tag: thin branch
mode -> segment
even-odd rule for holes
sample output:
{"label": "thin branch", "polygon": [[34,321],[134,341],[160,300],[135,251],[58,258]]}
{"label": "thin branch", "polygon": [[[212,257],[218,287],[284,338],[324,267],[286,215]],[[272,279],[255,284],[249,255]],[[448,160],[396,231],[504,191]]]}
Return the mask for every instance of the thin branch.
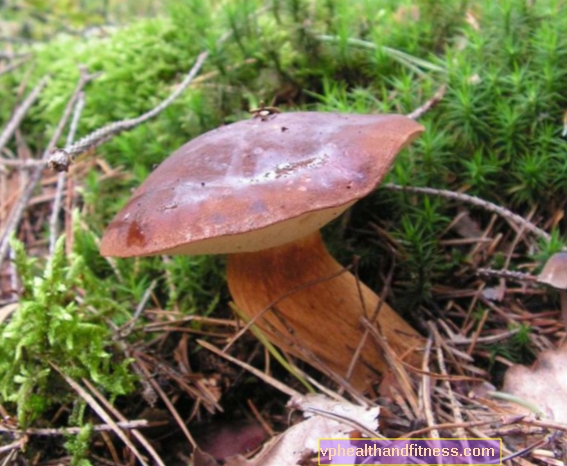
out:
{"label": "thin branch", "polygon": [[[50,254],[53,253],[58,236],[59,224],[58,219],[61,208],[64,189],[66,181],[66,172],[60,172],[57,179],[56,192],[49,224],[50,235],[49,236],[49,250]],[[66,145],[70,145],[72,142],[75,136],[78,124],[85,102],[84,92],[82,90],[79,94],[75,107],[69,131],[66,142]]]}
{"label": "thin branch", "polygon": [[49,363],[65,380],[102,420],[111,426],[114,433],[128,446],[140,463],[144,466],[149,466],[142,455],[125,433],[121,430],[113,419],[95,399],[91,394],[86,391],[83,387],[63,372],[59,367],[52,363]]}
{"label": "thin branch", "polygon": [[21,59],[7,65],[4,69],[0,70],[0,76],[1,76],[10,72],[16,69],[20,66],[27,62],[31,57],[31,55],[28,55]]}
{"label": "thin branch", "polygon": [[[434,322],[430,321],[427,324],[434,337],[437,356],[437,361],[440,371],[443,375],[450,376],[446,368],[443,350],[443,339]],[[449,380],[445,380],[441,382],[445,387],[455,422],[463,423],[464,421],[460,406],[455,397]],[[466,434],[463,428],[457,428],[456,437],[459,438],[466,438]]]}
{"label": "thin branch", "polygon": [[34,40],[21,37],[5,36],[0,36],[0,42],[4,42],[18,44],[29,44],[27,45],[39,43],[38,42]]}
{"label": "thin branch", "polygon": [[501,417],[486,420],[470,421],[461,423],[459,422],[454,422],[439,424],[432,427],[427,427],[412,431],[403,435],[408,438],[419,438],[425,434],[429,434],[430,431],[436,429],[444,430],[457,428],[470,429],[471,427],[482,426],[493,424],[498,424],[504,426],[516,423],[522,419],[525,415],[515,415],[517,416]]}
{"label": "thin branch", "polygon": [[476,272],[478,275],[490,277],[494,277],[516,281],[523,283],[528,282],[536,282],[538,278],[531,274],[518,271],[501,270],[497,270],[489,268],[478,268]]}
{"label": "thin branch", "polygon": [[[65,436],[69,434],[77,434],[81,432],[82,427],[45,428],[12,429],[10,429],[0,425],[0,432],[13,435],[54,436]],[[168,421],[149,422],[145,419],[138,419],[140,420],[121,421],[117,421],[116,425],[122,429],[127,430],[155,427],[169,424]],[[94,432],[107,431],[113,430],[113,427],[107,424],[99,424],[92,427]]]}
{"label": "thin branch", "polygon": [[[379,298],[372,315],[369,320],[381,330],[380,325],[378,321],[378,317],[386,300],[390,290],[393,273],[393,267],[390,269],[385,281],[383,288],[378,298]],[[370,334],[368,327],[366,327],[360,340],[358,343],[350,362],[345,377],[346,381],[350,380],[356,364],[359,360],[362,350],[365,345]],[[366,309],[361,288],[360,287],[360,282],[357,269],[355,275],[358,291],[362,306],[366,315]]]}
{"label": "thin branch", "polygon": [[[511,330],[501,333],[493,335],[482,337],[475,338],[477,343],[481,343],[492,344],[504,340],[506,340],[520,332],[520,328],[516,328]],[[452,339],[448,340],[451,344],[456,345],[468,345],[474,340],[471,338],[466,338],[459,335],[458,338],[453,337]]]}
{"label": "thin branch", "polygon": [[387,363],[397,382],[397,384],[403,395],[403,398],[411,408],[411,412],[407,411],[410,416],[413,414],[414,418],[418,419],[422,418],[423,414],[419,406],[418,399],[415,392],[411,378],[406,368],[416,370],[411,366],[405,364],[402,359],[404,355],[397,355],[392,349],[386,340],[383,338],[378,329],[373,323],[362,317],[361,322],[364,327],[369,329],[370,333],[382,351],[384,358]]}
{"label": "thin branch", "polygon": [[[0,453],[4,453],[8,452],[12,453],[13,451],[23,449],[26,443],[26,439],[27,438],[23,437],[19,439],[10,444],[4,445],[5,446],[0,446]],[[8,462],[4,463],[7,464],[11,464]]]}
{"label": "thin branch", "polygon": [[41,160],[31,159],[27,159],[23,160],[19,159],[12,159],[0,157],[0,167],[4,166],[9,167],[15,167],[21,170],[29,170],[38,167],[45,167],[45,162]]}
{"label": "thin branch", "polygon": [[121,339],[125,339],[134,329],[137,321],[144,310],[157,284],[157,280],[153,280],[147,288],[144,293],[131,319],[119,328],[118,327],[117,332]]}
{"label": "thin branch", "polygon": [[137,354],[133,354],[145,378],[159,395],[162,400],[172,415],[193,448],[197,448],[197,445],[193,437],[189,431],[185,423],[179,414],[174,405],[160,386],[153,378],[145,364]]}
{"label": "thin branch", "polygon": [[447,190],[422,187],[401,186],[391,183],[381,185],[387,189],[399,191],[406,191],[425,194],[435,195],[475,205],[488,211],[493,212],[527,230],[539,237],[547,241],[551,241],[551,235],[536,226],[522,217],[514,213],[507,209],[490,202],[474,196]]}
{"label": "thin branch", "polygon": [[439,434],[439,430],[434,427],[437,425],[433,411],[431,385],[431,377],[429,376],[430,370],[429,365],[433,341],[433,336],[430,334],[426,342],[422,363],[422,369],[423,373],[421,378],[421,382],[419,386],[419,394],[421,399],[421,403],[427,424],[432,428],[430,432],[431,438],[438,439],[440,438]]}
{"label": "thin branch", "polygon": [[32,56],[32,54],[27,52],[25,53],[16,53],[1,51],[0,54],[0,60],[13,60],[17,58],[28,58]]}
{"label": "thin branch", "polygon": [[[105,408],[112,413],[121,422],[127,422],[127,419],[115,408],[104,397],[87,379],[83,379],[83,381],[89,390],[99,399],[103,406]],[[146,450],[158,466],[166,466],[159,455],[148,440],[141,434],[141,432],[134,428],[131,433]],[[118,421],[116,424],[119,425]]]}
{"label": "thin branch", "polygon": [[416,109],[412,112],[406,115],[409,118],[416,120],[420,118],[429,111],[442,100],[446,91],[446,84],[443,84],[435,93],[432,98],[427,101],[422,105]]}
{"label": "thin branch", "polygon": [[22,103],[15,111],[12,117],[8,122],[4,130],[0,136],[0,154],[20,124],[29,109],[37,99],[48,81],[48,76],[44,76],[38,83]]}
{"label": "thin branch", "polygon": [[[41,179],[43,168],[39,166],[30,176],[28,183],[9,215],[1,235],[0,244],[0,265],[2,264],[6,256],[9,246],[9,239],[11,234],[17,227],[32,195]],[[64,128],[70,116],[79,94],[88,81],[93,77],[82,73],[74,92],[65,109],[63,114],[53,135],[42,155],[42,160],[46,161],[59,138],[60,138]]]}
{"label": "thin branch", "polygon": [[89,150],[98,146],[111,139],[115,136],[125,131],[130,130],[156,116],[171,104],[176,99],[181,95],[193,80],[201,68],[208,56],[210,52],[202,52],[198,57],[195,63],[185,78],[176,90],[156,107],[136,118],[114,122],[96,130],[87,136],[81,139],[75,143],[67,146],[63,149],[59,149],[53,152],[49,158],[47,163],[50,168],[56,171],[67,171],[70,165],[77,156]]}
{"label": "thin branch", "polygon": [[265,382],[271,385],[275,388],[291,397],[301,396],[301,393],[264,373],[256,368],[229,355],[226,352],[203,340],[197,340],[197,343],[206,349],[219,356],[241,367]]}

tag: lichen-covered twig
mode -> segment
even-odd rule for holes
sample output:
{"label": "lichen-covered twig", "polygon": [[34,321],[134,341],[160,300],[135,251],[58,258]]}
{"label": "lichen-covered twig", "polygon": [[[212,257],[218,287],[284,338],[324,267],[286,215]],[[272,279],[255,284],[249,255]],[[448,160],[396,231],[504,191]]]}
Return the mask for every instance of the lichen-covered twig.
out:
{"label": "lichen-covered twig", "polygon": [[529,221],[505,208],[480,198],[462,193],[442,189],[438,189],[423,187],[419,187],[403,186],[389,183],[382,186],[388,189],[400,191],[405,191],[440,196],[475,205],[488,211],[495,213],[519,226],[523,227],[527,230],[539,237],[547,241],[551,241],[551,235],[539,228]]}
{"label": "lichen-covered twig", "polygon": [[159,114],[173,102],[189,85],[198,73],[209,54],[208,52],[201,52],[192,68],[183,81],[175,91],[157,106],[151,110],[136,118],[118,121],[109,124],[95,131],[71,145],[67,146],[63,149],[58,149],[51,154],[47,162],[48,166],[52,169],[58,171],[67,171],[70,164],[77,156],[87,151],[104,143],[120,133],[134,128]]}
{"label": "lichen-covered twig", "polygon": [[477,271],[477,275],[492,277],[502,278],[520,282],[522,283],[529,282],[536,282],[538,278],[531,274],[518,271],[501,270],[497,270],[489,268],[478,268]]}

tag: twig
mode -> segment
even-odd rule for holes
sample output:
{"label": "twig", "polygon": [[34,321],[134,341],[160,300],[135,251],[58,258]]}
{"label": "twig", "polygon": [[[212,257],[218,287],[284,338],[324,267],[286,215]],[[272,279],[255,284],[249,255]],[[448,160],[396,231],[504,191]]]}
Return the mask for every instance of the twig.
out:
{"label": "twig", "polygon": [[416,109],[412,112],[406,115],[409,118],[416,120],[420,118],[429,111],[442,100],[446,91],[446,84],[443,84],[435,93],[432,98],[427,101],[422,105]]}
{"label": "twig", "polygon": [[[274,307],[271,311],[285,329],[286,333],[273,329],[275,335],[284,341],[289,335],[288,345],[292,345],[298,349],[302,354],[305,360],[309,362],[323,373],[334,380],[340,385],[345,388],[351,390],[350,385],[340,375],[336,374],[318,357],[311,351],[303,345],[301,341],[297,337],[284,316]],[[276,359],[287,371],[298,379],[310,392],[314,391],[307,381],[295,370],[295,366],[274,346],[261,329],[253,325],[250,329],[252,333],[259,341],[264,346],[266,351]],[[230,306],[239,318],[245,322],[249,319],[236,304],[230,302]],[[270,372],[269,361],[269,357],[266,361],[265,373]]]}
{"label": "twig", "polygon": [[519,421],[519,422],[530,425],[550,429],[554,429],[562,431],[567,433],[567,425],[560,422],[556,422],[549,420],[544,420],[534,419],[531,417],[527,417]]}
{"label": "twig", "polygon": [[368,328],[371,334],[383,353],[384,357],[396,379],[399,386],[403,393],[403,398],[411,408],[415,418],[422,418],[422,413],[410,377],[402,360],[391,348],[388,343],[383,337],[376,326],[371,322],[366,319],[362,318],[361,322],[364,327]]}
{"label": "twig", "polygon": [[412,431],[403,435],[408,438],[417,438],[429,433],[432,429],[439,429],[444,430],[458,428],[469,429],[473,427],[495,424],[505,425],[514,424],[521,420],[525,415],[517,415],[506,418],[503,418],[484,420],[464,422],[463,423],[455,422],[439,424],[432,427],[427,427]]}
{"label": "twig", "polygon": [[136,309],[132,318],[118,329],[117,332],[121,339],[125,339],[133,330],[137,321],[144,310],[150,297],[154,290],[157,284],[157,280],[153,280],[144,293]]}
{"label": "twig", "polygon": [[[0,267],[3,262],[9,247],[9,239],[11,234],[17,227],[28,203],[34,191],[42,176],[42,167],[38,167],[31,175],[27,185],[9,215],[4,229],[2,232],[0,243]],[[79,93],[91,77],[82,74],[74,92],[66,107],[62,116],[42,156],[42,160],[47,160],[53,148],[60,137],[73,109]]]}
{"label": "twig", "polygon": [[50,364],[65,380],[85,401],[101,419],[111,426],[113,431],[132,451],[143,466],[149,466],[141,454],[132,442],[118,426],[112,418],[94,398],[94,397],[71,378],[64,373],[59,367],[52,363]]}
{"label": "twig", "polygon": [[388,183],[381,186],[391,190],[404,191],[440,196],[472,204],[491,212],[495,213],[519,226],[523,226],[527,230],[539,237],[547,241],[551,241],[551,235],[536,226],[522,217],[514,213],[507,209],[490,202],[474,196],[447,190],[422,187],[401,186],[392,183]]}
{"label": "twig", "polygon": [[[354,429],[364,433],[370,438],[379,438],[382,436],[377,432],[372,430],[367,427],[361,422],[355,419],[347,417],[346,415],[339,414],[312,406],[306,406],[302,407],[300,406],[296,408],[306,413],[310,413],[318,415],[322,417],[336,421],[350,426]],[[293,400],[291,400],[291,406],[293,406]]]}
{"label": "twig", "polygon": [[[17,58],[24,58],[29,57],[33,54],[29,53],[15,53],[2,51],[1,53],[0,51],[0,60],[13,60]],[[1,37],[0,40],[2,40]]]}
{"label": "twig", "polygon": [[[126,418],[106,400],[98,390],[87,379],[83,379],[83,382],[92,393],[97,397],[107,410],[112,412],[116,418],[123,423],[127,422]],[[131,433],[146,450],[149,454],[159,466],[165,466],[165,465],[161,458],[150,443],[138,430],[134,428]],[[116,423],[117,425],[120,423]]]}
{"label": "twig", "polygon": [[114,122],[96,130],[87,136],[81,139],[75,143],[67,146],[63,149],[55,150],[48,159],[47,163],[50,168],[56,171],[67,171],[70,165],[77,156],[93,148],[98,146],[111,139],[115,136],[123,132],[134,128],[159,114],[172,103],[175,99],[179,97],[193,80],[207,58],[210,52],[202,52],[197,59],[190,71],[177,89],[158,105],[151,110],[136,118]]}
{"label": "twig", "polygon": [[[77,434],[81,432],[81,427],[46,428],[12,429],[7,428],[0,425],[0,432],[7,434],[16,435],[53,436],[64,436],[68,434]],[[163,421],[149,422],[145,419],[137,419],[139,420],[122,421],[116,422],[116,425],[122,429],[128,430],[132,429],[147,428],[169,424],[167,421]],[[93,425],[93,431],[108,431],[113,429],[113,427],[107,424]]]}
{"label": "twig", "polygon": [[546,438],[540,439],[531,445],[521,450],[512,453],[501,459],[502,463],[510,461],[515,458],[521,457],[526,455],[536,449],[540,448],[549,444],[554,440],[557,435],[557,432]]}
{"label": "twig", "polygon": [[429,373],[429,363],[433,341],[432,334],[427,339],[423,356],[422,367],[423,372],[419,392],[420,392],[423,409],[426,421],[429,427],[432,427],[431,434],[431,438],[439,439],[440,438],[438,429],[434,428],[436,425],[435,419],[432,408],[431,383],[431,377],[426,373]]}
{"label": "twig", "polygon": [[[476,343],[485,343],[490,344],[498,342],[498,341],[505,340],[518,333],[521,329],[517,328],[506,332],[490,336],[476,338]],[[466,345],[470,344],[473,340],[473,338],[467,338],[459,336],[459,338],[453,338],[449,340],[452,344],[457,345]]]}
{"label": "twig", "polygon": [[[58,219],[61,208],[64,189],[64,186],[66,182],[66,172],[60,172],[58,175],[54,202],[49,223],[49,229],[50,233],[49,238],[49,250],[50,254],[53,253],[58,236],[59,224]],[[76,133],[78,124],[85,102],[84,92],[80,91],[75,107],[69,131],[66,142],[66,145],[70,145],[72,142]]]}
{"label": "twig", "polygon": [[[449,375],[446,366],[442,348],[443,346],[443,339],[434,322],[430,321],[429,320],[428,325],[434,337],[436,344],[437,361],[440,371],[444,375]],[[460,407],[455,397],[449,380],[441,381],[445,386],[450,404],[454,419],[459,423],[463,423],[464,421]],[[465,438],[466,436],[464,429],[457,427],[457,438]]]}
{"label": "twig", "polygon": [[19,107],[17,108],[0,136],[0,153],[1,153],[19,125],[29,109],[37,99],[39,95],[48,82],[48,76],[44,76],[38,83],[29,94]]}
{"label": "twig", "polygon": [[489,268],[478,268],[476,272],[478,276],[479,275],[483,275],[489,277],[494,277],[508,279],[521,282],[536,282],[538,278],[531,274],[517,271],[502,270],[498,270]]}
{"label": "twig", "polygon": [[[132,366],[144,385],[144,398],[149,394],[152,400],[150,404],[154,404],[159,394],[152,386],[153,381],[147,380],[145,373],[142,369],[142,364],[151,365],[153,369],[152,377],[161,379],[163,377],[172,379],[191,397],[199,400],[199,404],[203,405],[211,414],[218,412],[224,412],[223,408],[218,402],[214,394],[197,379],[191,384],[187,379],[187,373],[178,371],[168,363],[140,350],[135,350],[136,354],[133,356],[134,349],[125,349],[124,351],[127,357],[131,358],[135,356],[139,362],[133,361]],[[119,344],[121,343],[125,346],[123,342],[119,340]]]}
{"label": "twig", "polygon": [[[391,286],[391,282],[393,275],[393,266],[389,272],[384,284],[382,291],[379,296],[377,304],[369,321],[380,329],[378,319],[381,310],[387,298]],[[358,343],[350,362],[345,376],[345,380],[349,381],[354,370],[356,364],[359,360],[362,350],[370,334],[368,327],[366,327],[360,340]],[[360,285],[360,281],[357,272],[355,275],[357,285],[357,289],[365,317],[368,318],[366,314],[366,307],[362,291]]]}
{"label": "twig", "polygon": [[18,290],[20,290],[20,278],[16,267],[15,260],[16,259],[14,250],[10,248],[9,255],[10,261],[6,268],[6,272],[9,274],[9,278],[10,288],[9,297],[17,301],[19,298]]}
{"label": "twig", "polygon": [[[337,401],[344,402],[348,399],[341,395],[337,390],[330,388],[322,382],[318,381],[298,367],[294,365],[292,369],[305,378],[306,381],[319,392]],[[352,401],[356,401],[360,406],[376,406],[376,404],[371,402],[367,397],[352,390],[349,393],[352,398]]]}
{"label": "twig", "polygon": [[0,158],[0,166],[15,167],[19,169],[27,170],[33,169],[39,167],[45,167],[45,162],[40,160],[32,159],[26,159],[24,160],[18,159]]}
{"label": "twig", "polygon": [[276,434],[269,424],[250,398],[247,399],[247,404],[251,411],[254,416],[258,422],[270,437],[272,437]]}
{"label": "twig", "polygon": [[159,395],[162,400],[174,418],[193,448],[197,448],[197,445],[193,437],[189,431],[186,425],[173,404],[159,385],[154,379],[143,361],[135,354],[134,355],[138,366],[144,374],[145,378]]}
{"label": "twig", "polygon": [[197,343],[215,354],[243,368],[270,385],[291,397],[300,396],[300,393],[266,374],[252,366],[233,357],[227,354],[222,350],[214,346],[203,340],[197,340]]}
{"label": "twig", "polygon": [[485,310],[479,323],[477,328],[473,334],[472,339],[472,340],[467,351],[468,355],[472,355],[477,344],[478,338],[479,338],[481,334],[487,319],[488,319],[489,314],[489,310]]}
{"label": "twig", "polygon": [[31,55],[28,55],[21,59],[10,64],[0,71],[0,76],[1,76],[10,72],[16,69],[30,59]]}
{"label": "twig", "polygon": [[[24,446],[26,442],[26,437],[22,437],[22,438],[17,440],[10,444],[2,446],[0,446],[0,453],[12,452],[18,449],[22,449]],[[4,464],[12,464],[8,462]]]}

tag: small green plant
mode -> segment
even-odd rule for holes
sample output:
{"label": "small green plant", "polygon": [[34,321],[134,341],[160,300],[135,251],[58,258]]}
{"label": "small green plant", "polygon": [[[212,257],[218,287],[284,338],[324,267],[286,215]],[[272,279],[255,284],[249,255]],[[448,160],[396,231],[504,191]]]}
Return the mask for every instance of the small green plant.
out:
{"label": "small green plant", "polygon": [[70,462],[70,466],[90,466],[92,463],[85,458],[89,450],[90,442],[93,432],[92,424],[85,424],[77,435],[69,438],[69,439],[65,444],[66,450],[73,456]]}
{"label": "small green plant", "polygon": [[401,266],[406,273],[400,277],[407,294],[402,305],[407,308],[411,308],[423,301],[431,300],[431,288],[438,274],[450,267],[449,263],[443,264],[438,260],[441,254],[438,231],[448,224],[448,219],[442,214],[439,201],[434,199],[423,198],[416,206],[403,214],[400,220],[400,227],[393,232],[393,236],[397,239],[401,247],[402,257]]}
{"label": "small green plant", "polygon": [[77,396],[53,367],[55,365],[68,376],[76,379],[87,378],[112,397],[127,393],[133,389],[134,379],[128,367],[130,361],[113,353],[110,330],[104,316],[110,311],[116,311],[108,300],[106,308],[101,308],[101,301],[97,300],[98,309],[92,305],[93,301],[89,295],[87,270],[81,257],[65,256],[65,242],[63,237],[58,240],[54,253],[48,261],[41,277],[36,275],[33,259],[28,258],[20,241],[12,240],[12,247],[15,253],[15,264],[22,283],[21,297],[18,307],[8,322],[0,325],[0,402],[16,404],[18,421],[21,427],[28,426],[49,409],[59,404],[71,401]]}
{"label": "small green plant", "polygon": [[508,360],[517,363],[531,362],[535,359],[536,353],[530,345],[530,326],[523,324],[519,325],[514,325],[510,328],[519,330],[512,337],[504,342],[500,342],[489,346],[490,360],[489,370],[492,370],[496,361],[496,356],[502,356]]}

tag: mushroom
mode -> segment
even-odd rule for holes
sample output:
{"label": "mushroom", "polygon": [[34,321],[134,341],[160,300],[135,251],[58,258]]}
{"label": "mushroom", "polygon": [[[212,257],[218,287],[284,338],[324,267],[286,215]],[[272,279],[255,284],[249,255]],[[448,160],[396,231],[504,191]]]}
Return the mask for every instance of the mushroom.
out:
{"label": "mushroom", "polygon": [[559,252],[554,254],[549,258],[541,272],[537,277],[538,282],[546,284],[558,290],[560,295],[561,314],[564,325],[567,329],[567,252]]}
{"label": "mushroom", "polygon": [[[361,115],[314,112],[290,112],[242,121],[215,129],[185,144],[161,164],[136,191],[105,231],[101,246],[101,255],[124,257],[169,254],[228,254],[228,287],[237,306],[251,319],[268,307],[257,323],[275,344],[324,371],[345,377],[365,329],[361,319],[379,309],[377,324],[381,334],[396,353],[413,364],[418,362],[416,349],[422,345],[423,338],[385,303],[380,303],[378,296],[333,259],[322,242],[319,229],[375,189],[388,170],[398,152],[424,130],[422,126],[402,115]],[[369,378],[375,378],[374,370],[383,371],[388,367],[377,342],[368,337],[349,380],[358,389],[366,388]]]}

